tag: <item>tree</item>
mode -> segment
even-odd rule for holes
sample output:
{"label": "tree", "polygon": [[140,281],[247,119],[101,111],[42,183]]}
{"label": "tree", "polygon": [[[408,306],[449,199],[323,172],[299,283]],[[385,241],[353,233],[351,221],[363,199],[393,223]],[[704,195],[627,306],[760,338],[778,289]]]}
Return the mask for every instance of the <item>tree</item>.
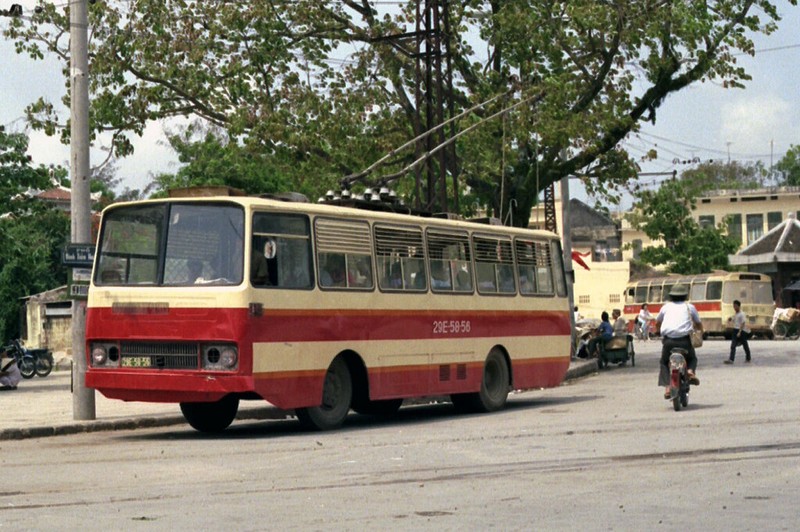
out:
{"label": "tree", "polygon": [[714,161],[699,163],[696,167],[682,172],[681,179],[697,195],[709,190],[722,189],[732,189],[737,190],[757,188],[763,186],[763,182],[768,174],[762,162],[742,163],[735,161],[728,162]]}
{"label": "tree", "polygon": [[727,235],[724,224],[714,227],[701,227],[691,216],[691,211],[696,207],[691,183],[675,180],[670,180],[662,185],[657,191],[641,191],[638,195],[634,210],[627,218],[633,227],[644,231],[651,241],[664,243],[644,248],[640,255],[640,261],[653,266],[666,265],[668,270],[673,273],[688,274],[708,273],[715,269],[726,269],[729,265],[727,257],[738,249],[738,242]]}
{"label": "tree", "polygon": [[[319,193],[337,178],[358,171],[423,131],[414,95],[418,81],[407,41],[397,37],[413,27],[415,2],[402,3],[402,8],[364,0],[268,2],[197,2],[142,0],[127,2],[110,0],[91,6],[92,131],[111,132],[114,153],[123,157],[132,150],[128,135],[141,133],[148,121],[186,115],[226,130],[225,145],[238,146],[261,159],[293,185],[310,181]],[[453,91],[445,95],[458,112],[484,102],[457,122],[461,131],[502,110],[508,111],[458,140],[459,166],[450,160],[449,176],[459,176],[497,215],[513,205],[513,221],[525,225],[540,191],[565,175],[580,174],[593,190],[613,190],[635,175],[636,163],[618,144],[644,120],[655,121],[659,106],[672,94],[695,82],[713,79],[728,87],[739,87],[750,77],[736,62],[735,51],[753,54],[752,34],[773,32],[779,19],[775,6],[767,0],[720,0],[704,2],[551,1],[539,0],[471,1],[450,3]],[[30,20],[14,19],[5,33],[21,51],[38,58],[50,50],[67,60],[66,16],[50,3]],[[27,108],[30,122],[50,133],[68,133],[51,103],[41,100]],[[365,179],[375,182],[400,170],[407,183],[413,154],[405,151]],[[418,192],[406,184],[410,195]]]}
{"label": "tree", "polygon": [[800,145],[791,145],[791,147],[780,161],[775,165],[775,169],[779,171],[782,175],[783,183],[788,186],[796,186],[800,185]]}
{"label": "tree", "polygon": [[[50,182],[50,169],[43,166],[33,168],[27,155],[28,139],[24,134],[7,133],[0,129],[0,215],[0,249],[4,250],[0,256],[0,337],[5,341],[19,336],[21,298],[62,285],[66,282],[66,272],[60,261],[60,251],[69,236],[69,219],[63,213],[27,196],[25,192],[29,189],[46,188]],[[56,169],[57,174],[63,173],[63,169]]]}

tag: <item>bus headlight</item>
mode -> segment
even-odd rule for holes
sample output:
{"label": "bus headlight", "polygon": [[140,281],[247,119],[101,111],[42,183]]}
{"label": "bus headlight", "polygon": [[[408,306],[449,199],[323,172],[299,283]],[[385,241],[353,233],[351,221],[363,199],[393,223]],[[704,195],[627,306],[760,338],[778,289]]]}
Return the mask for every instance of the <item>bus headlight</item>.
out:
{"label": "bus headlight", "polygon": [[233,370],[237,369],[238,363],[238,352],[235,346],[229,345],[205,345],[203,348],[203,369],[228,370]]}
{"label": "bus headlight", "polygon": [[93,347],[92,353],[92,357],[93,365],[98,366],[106,365],[105,364],[108,358],[107,352],[105,348],[101,346]]}
{"label": "bus headlight", "polygon": [[93,367],[118,367],[120,358],[119,353],[119,349],[117,345],[112,343],[94,343],[90,345],[91,353],[91,362]]}

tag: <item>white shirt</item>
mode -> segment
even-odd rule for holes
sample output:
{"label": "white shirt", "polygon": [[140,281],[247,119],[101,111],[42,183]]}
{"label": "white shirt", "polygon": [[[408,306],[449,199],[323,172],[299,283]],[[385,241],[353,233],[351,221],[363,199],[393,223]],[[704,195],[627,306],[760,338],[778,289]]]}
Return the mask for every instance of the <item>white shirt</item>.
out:
{"label": "white shirt", "polygon": [[694,323],[702,323],[695,307],[689,303],[685,302],[668,302],[662,306],[657,317],[657,322],[661,324],[661,333],[662,337],[678,338],[689,336],[694,327]]}
{"label": "white shirt", "polygon": [[750,329],[747,323],[747,317],[743,311],[739,310],[733,317],[733,326],[734,328],[745,332],[750,334]]}

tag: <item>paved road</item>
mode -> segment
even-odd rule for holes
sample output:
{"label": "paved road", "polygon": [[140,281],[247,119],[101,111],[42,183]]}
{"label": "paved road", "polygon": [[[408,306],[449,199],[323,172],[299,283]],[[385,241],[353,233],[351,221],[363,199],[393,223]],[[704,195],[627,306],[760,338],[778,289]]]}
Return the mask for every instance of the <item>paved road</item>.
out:
{"label": "paved road", "polygon": [[379,421],[353,415],[340,432],[304,433],[294,421],[238,421],[222,436],[208,437],[181,426],[1,442],[7,486],[0,495],[0,526],[15,529],[137,528],[183,530],[203,528],[337,530],[390,529],[465,530],[649,530],[654,529],[771,530],[796,529],[796,505],[800,497],[800,393],[800,343],[754,342],[754,364],[722,365],[727,345],[710,341],[701,349],[700,386],[692,390],[689,409],[675,413],[656,385],[658,344],[637,347],[636,367],[613,368],[556,389],[514,394],[507,410],[492,415],[456,416],[448,404],[403,408],[398,419]]}

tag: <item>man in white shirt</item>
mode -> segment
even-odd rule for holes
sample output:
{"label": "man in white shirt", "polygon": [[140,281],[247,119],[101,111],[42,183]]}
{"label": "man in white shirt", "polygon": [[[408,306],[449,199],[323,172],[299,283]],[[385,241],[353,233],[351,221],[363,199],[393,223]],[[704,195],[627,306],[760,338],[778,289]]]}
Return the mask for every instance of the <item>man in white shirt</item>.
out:
{"label": "man in white shirt", "polygon": [[684,348],[687,352],[687,372],[690,384],[699,385],[699,380],[695,374],[697,363],[696,354],[690,336],[694,328],[702,330],[702,323],[695,307],[686,301],[688,294],[688,287],[684,285],[674,285],[669,294],[671,301],[662,306],[656,318],[657,330],[662,335],[662,354],[660,364],[659,385],[665,387],[665,400],[670,398],[669,358],[673,347]]}
{"label": "man in white shirt", "polygon": [[743,347],[746,356],[745,363],[751,362],[751,354],[748,342],[751,332],[747,322],[747,316],[741,309],[741,302],[736,299],[733,303],[735,314],[733,317],[733,325],[734,329],[731,343],[729,359],[723,362],[727,364],[733,364],[737,345],[741,343]]}

